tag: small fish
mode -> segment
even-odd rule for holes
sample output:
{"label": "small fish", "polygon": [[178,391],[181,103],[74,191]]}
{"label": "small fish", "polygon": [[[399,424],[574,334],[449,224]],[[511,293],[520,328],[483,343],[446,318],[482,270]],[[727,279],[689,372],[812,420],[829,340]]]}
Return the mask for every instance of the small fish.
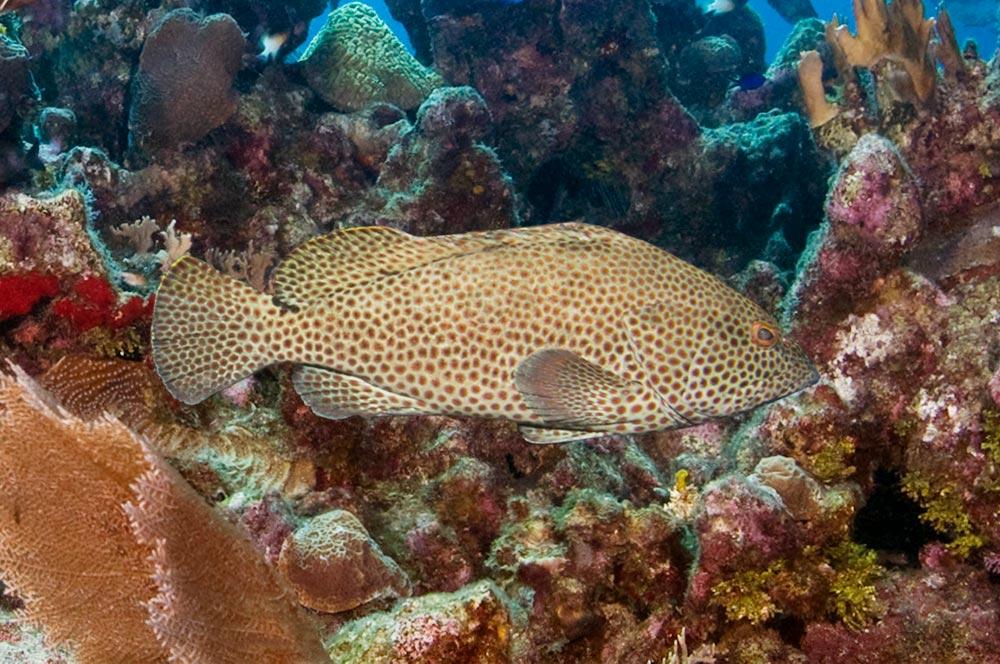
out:
{"label": "small fish", "polygon": [[737,80],[736,84],[741,90],[748,91],[759,89],[769,80],[764,75],[754,72],[742,74]]}
{"label": "small fish", "polygon": [[290,36],[288,32],[273,33],[269,33],[262,35],[260,40],[261,50],[257,57],[260,60],[267,62],[276,59],[282,48],[288,40]]}
{"label": "small fish", "polygon": [[712,0],[709,5],[705,8],[704,12],[711,14],[723,14],[731,12],[735,10],[738,2],[740,6],[745,3],[745,0],[743,2],[739,2],[739,0]]}
{"label": "small fish", "polygon": [[192,405],[266,366],[281,362],[294,363],[292,386],[317,415],[337,419],[357,414],[434,414],[500,417],[518,422],[530,443],[568,442],[612,432],[633,433],[688,426],[709,418],[738,413],[805,388],[817,380],[816,370],[797,344],[784,336],[771,315],[718,279],[652,245],[602,227],[573,223],[537,227],[420,238],[384,226],[341,230],[309,240],[294,251],[275,270],[272,296],[255,290],[188,256],[178,260],[165,275],[156,298],[152,327],[153,360],[158,374],[175,398]]}

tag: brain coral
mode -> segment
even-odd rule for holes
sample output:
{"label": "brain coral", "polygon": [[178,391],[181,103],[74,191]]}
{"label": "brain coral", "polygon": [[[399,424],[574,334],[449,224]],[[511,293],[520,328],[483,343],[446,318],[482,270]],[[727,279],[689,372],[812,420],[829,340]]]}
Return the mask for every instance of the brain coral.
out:
{"label": "brain coral", "polygon": [[308,83],[324,100],[336,108],[345,111],[359,110],[374,102],[389,102],[407,110],[416,108],[434,88],[442,84],[442,79],[436,72],[424,66],[411,55],[371,7],[357,2],[351,2],[331,12],[325,25],[309,45],[301,59]]}
{"label": "brain coral", "polygon": [[410,581],[392,559],[384,555],[357,518],[348,511],[334,510],[317,517],[298,529],[284,542],[278,564],[279,568],[296,592],[301,604],[317,610],[333,613],[351,609],[377,598],[406,596],[410,594]]}
{"label": "brain coral", "polygon": [[240,67],[245,44],[244,35],[234,20],[227,13],[203,17],[188,9],[179,9],[167,13],[152,31],[144,44],[134,82],[133,97],[129,115],[130,140],[134,146],[147,151],[173,147],[180,143],[197,140],[226,121],[236,109],[238,97],[231,85]]}

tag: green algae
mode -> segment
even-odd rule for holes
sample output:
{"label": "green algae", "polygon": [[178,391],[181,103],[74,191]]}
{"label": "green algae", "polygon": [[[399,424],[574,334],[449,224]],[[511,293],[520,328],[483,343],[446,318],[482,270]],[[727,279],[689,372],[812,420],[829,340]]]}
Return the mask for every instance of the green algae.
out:
{"label": "green algae", "polygon": [[823,556],[834,572],[829,588],[828,608],[851,629],[862,629],[882,608],[877,597],[875,582],[882,576],[884,570],[877,562],[876,553],[862,545],[848,540],[846,540],[825,549]]}
{"label": "green algae", "polygon": [[912,471],[905,475],[902,482],[903,492],[918,503],[924,510],[919,518],[940,533],[952,539],[946,545],[947,549],[962,558],[968,558],[970,554],[984,546],[985,542],[981,535],[976,533],[962,499],[956,486],[945,484],[918,471]]}
{"label": "green algae", "polygon": [[[776,560],[763,569],[741,571],[713,585],[711,604],[722,608],[729,621],[746,621],[755,626],[779,614],[801,612],[804,606],[818,606],[821,613],[834,616],[850,629],[861,629],[880,613],[882,606],[878,599],[876,583],[885,571],[878,563],[875,551],[847,539],[825,547],[805,546],[796,558]],[[806,619],[816,619],[820,615],[805,615]]]}
{"label": "green algae", "polygon": [[724,609],[727,619],[731,621],[746,620],[755,625],[765,621],[778,613],[778,608],[771,596],[771,590],[779,574],[786,572],[786,563],[780,559],[762,570],[747,570],[739,572],[729,579],[718,582],[713,586],[711,603]]}
{"label": "green algae", "polygon": [[1000,410],[989,409],[984,411],[982,415],[982,428],[983,436],[981,444],[981,449],[988,457],[991,463],[996,467],[1000,467]]}
{"label": "green algae", "polygon": [[840,436],[824,444],[816,454],[806,455],[803,461],[804,467],[820,481],[827,484],[843,481],[853,475],[856,471],[856,467],[848,463],[856,449],[855,438],[848,436]]}

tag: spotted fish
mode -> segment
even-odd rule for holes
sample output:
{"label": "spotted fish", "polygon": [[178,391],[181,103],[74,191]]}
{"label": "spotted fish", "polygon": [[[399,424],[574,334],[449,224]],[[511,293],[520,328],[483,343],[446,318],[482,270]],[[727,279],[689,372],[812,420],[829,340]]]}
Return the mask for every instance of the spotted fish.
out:
{"label": "spotted fish", "polygon": [[602,227],[572,223],[549,226],[420,238],[384,226],[341,230],[306,241],[275,269],[272,294],[261,293],[191,257],[180,258],[166,274],[157,295],[152,326],[153,357],[156,369],[171,394],[191,405],[275,362],[293,364],[292,384],[305,403],[319,416],[339,418],[357,414],[440,414],[507,418],[519,423],[527,441],[542,443],[576,440],[613,432],[631,433],[679,427],[743,411],[807,387],[818,379],[814,368],[799,346],[784,336],[771,315],[715,277],[647,243]]}

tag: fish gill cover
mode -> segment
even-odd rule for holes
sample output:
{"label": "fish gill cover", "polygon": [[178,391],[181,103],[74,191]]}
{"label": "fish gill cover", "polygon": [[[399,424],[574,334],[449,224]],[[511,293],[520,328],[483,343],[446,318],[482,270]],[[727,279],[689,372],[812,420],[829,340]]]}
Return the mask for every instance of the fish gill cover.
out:
{"label": "fish gill cover", "polygon": [[0,1],[0,661],[527,662],[995,661],[1000,647],[1000,231],[1000,82],[995,3],[954,0],[941,9],[913,0],[714,2],[687,0],[392,0],[387,8],[306,0]]}

